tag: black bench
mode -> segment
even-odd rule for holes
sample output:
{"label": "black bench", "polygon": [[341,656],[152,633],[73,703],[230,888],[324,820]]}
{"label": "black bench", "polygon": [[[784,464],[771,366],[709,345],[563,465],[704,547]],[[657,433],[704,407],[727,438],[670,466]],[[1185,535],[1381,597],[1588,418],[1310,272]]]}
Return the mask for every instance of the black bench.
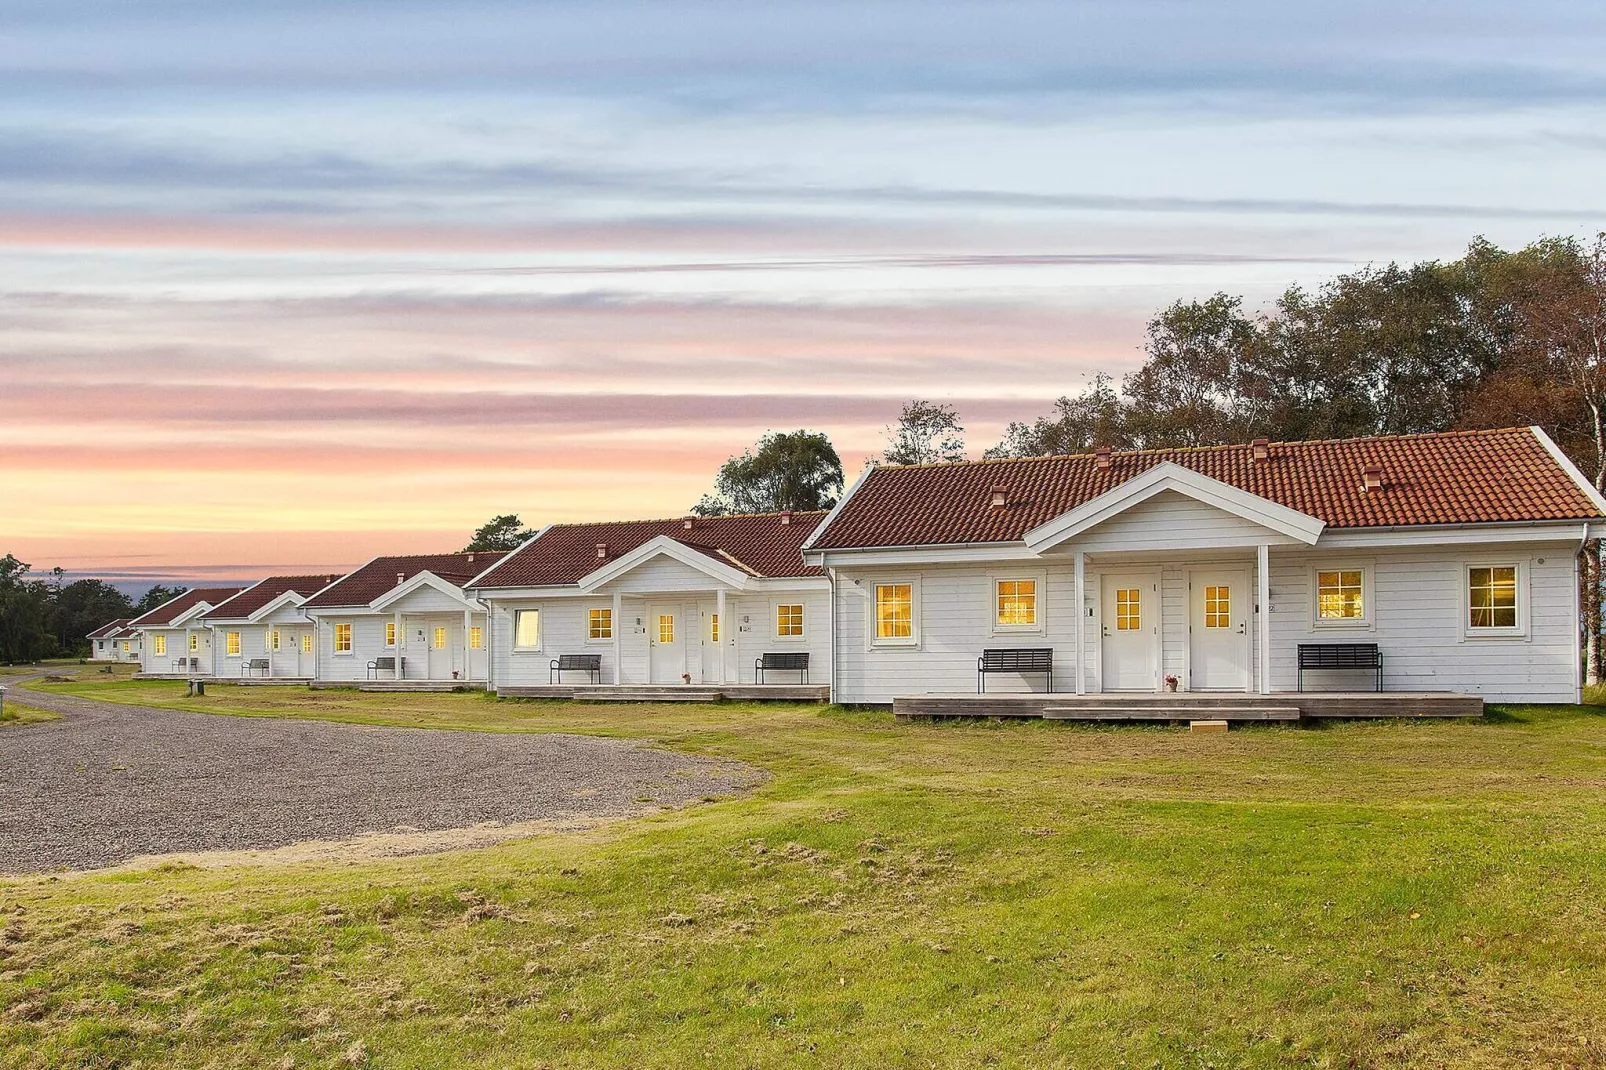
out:
{"label": "black bench", "polygon": [[1298,665],[1297,690],[1303,691],[1303,673],[1307,670],[1367,670],[1375,673],[1375,690],[1381,692],[1383,688],[1383,659],[1376,643],[1323,643],[1319,644],[1299,644],[1297,650]]}
{"label": "black bench", "polygon": [[401,679],[405,671],[405,658],[400,659],[402,673],[397,673],[398,658],[394,656],[381,656],[367,663],[367,670],[369,679],[377,679],[379,671],[391,671],[395,679]]}
{"label": "black bench", "polygon": [[561,682],[561,674],[565,671],[583,671],[592,675],[591,683],[601,684],[601,654],[593,653],[589,654],[563,654],[549,663],[549,684]]}
{"label": "black bench", "polygon": [[755,685],[763,683],[766,671],[795,671],[801,673],[800,682],[807,683],[810,655],[806,652],[766,652],[755,660]]}
{"label": "black bench", "polygon": [[242,663],[241,676],[244,677],[259,671],[263,677],[269,676],[271,671],[269,658],[253,658]]}
{"label": "black bench", "polygon": [[984,649],[978,660],[978,694],[985,691],[985,676],[990,673],[1028,674],[1040,673],[1045,675],[1045,691],[1052,692],[1052,674],[1053,648],[994,648]]}

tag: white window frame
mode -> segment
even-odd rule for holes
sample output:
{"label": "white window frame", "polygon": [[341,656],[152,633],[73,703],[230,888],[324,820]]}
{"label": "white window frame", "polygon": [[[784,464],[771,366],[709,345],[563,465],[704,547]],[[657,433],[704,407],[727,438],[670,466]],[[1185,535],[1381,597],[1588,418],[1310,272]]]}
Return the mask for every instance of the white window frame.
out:
{"label": "white window frame", "polygon": [[238,631],[226,631],[225,636],[225,657],[230,658],[242,658],[243,646],[243,635]]}
{"label": "white window frame", "polygon": [[166,656],[166,635],[155,635],[153,638],[153,656]]}
{"label": "white window frame", "polygon": [[[866,635],[870,649],[919,648],[923,631],[921,624],[921,580],[918,574],[902,575],[886,575],[865,579],[866,599]],[[877,586],[906,585],[910,587],[911,636],[907,637],[884,638],[877,636],[876,592]]]}
{"label": "white window frame", "polygon": [[199,652],[200,642],[200,634],[191,632],[188,638],[188,654],[195,654]]}
{"label": "white window frame", "polygon": [[281,649],[281,638],[280,629],[276,627],[270,627],[266,634],[266,646],[269,652],[279,652]]}
{"label": "white window frame", "polygon": [[[355,652],[355,629],[353,622],[338,621],[331,623],[331,655],[337,657],[353,657]],[[349,647],[344,650],[339,649],[339,629],[343,627],[349,629]]]}
{"label": "white window frame", "polygon": [[300,653],[307,654],[313,653],[313,634],[309,631],[305,631],[301,634],[300,641]]}
{"label": "white window frame", "polygon": [[[539,653],[542,649],[542,645],[544,638],[544,626],[543,611],[541,607],[527,607],[512,610],[512,625],[510,636],[513,644],[512,649],[514,653]],[[518,646],[520,616],[526,613],[536,613],[536,638],[535,645]]]}
{"label": "white window frame", "polygon": [[[586,605],[583,610],[583,629],[585,633],[585,642],[589,644],[611,646],[614,642],[614,634],[619,625],[619,621],[613,617],[613,605],[609,604],[594,604]],[[596,611],[606,611],[610,618],[610,635],[604,638],[592,638],[591,633],[591,614]]]}
{"label": "white window frame", "polygon": [[[770,604],[771,638],[777,642],[804,642],[808,639],[809,631],[808,619],[810,615],[807,609],[806,599],[779,598]],[[802,630],[797,634],[780,635],[779,609],[783,606],[797,606],[801,615]]]}
{"label": "white window frame", "polygon": [[388,649],[396,647],[396,640],[400,633],[399,627],[396,620],[387,620],[384,624],[384,647]]}
{"label": "white window frame", "polygon": [[[988,603],[985,607],[991,635],[1024,635],[1042,634],[1046,633],[1047,583],[1047,572],[1023,570],[1018,572],[1003,572],[989,573],[987,580]],[[1003,582],[1014,582],[1029,581],[1035,583],[1036,597],[1036,621],[1028,625],[1007,625],[998,623],[998,585]]]}
{"label": "white window frame", "polygon": [[[1372,560],[1350,560],[1346,561],[1328,561],[1312,565],[1309,572],[1310,593],[1309,598],[1310,627],[1312,631],[1345,630],[1376,630],[1375,566]],[[1360,618],[1324,619],[1319,616],[1319,573],[1335,571],[1360,571],[1362,575],[1363,614]]]}
{"label": "white window frame", "polygon": [[484,627],[481,625],[470,625],[468,629],[468,633],[467,642],[470,650],[483,650],[485,647],[485,640]]}
{"label": "white window frame", "polygon": [[[1463,641],[1494,640],[1527,637],[1529,633],[1530,607],[1530,576],[1529,561],[1509,558],[1481,558],[1463,560],[1460,565],[1458,602],[1460,619],[1460,633]],[[1475,628],[1470,624],[1470,572],[1476,568],[1509,568],[1515,569],[1516,591],[1515,595],[1516,623],[1515,627]]]}

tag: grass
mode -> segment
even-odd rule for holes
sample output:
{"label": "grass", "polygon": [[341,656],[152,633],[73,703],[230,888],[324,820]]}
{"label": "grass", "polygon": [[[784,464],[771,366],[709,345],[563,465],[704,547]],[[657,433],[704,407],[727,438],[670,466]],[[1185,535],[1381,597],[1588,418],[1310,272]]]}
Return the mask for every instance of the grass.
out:
{"label": "grass", "polygon": [[28,705],[8,699],[0,707],[0,725],[36,723],[58,719],[60,715],[52,711]]}
{"label": "grass", "polygon": [[1606,708],[1511,707],[1483,721],[1254,728],[1208,737],[1165,728],[1054,725],[897,725],[885,714],[799,706],[606,707],[497,701],[478,695],[386,695],[218,687],[192,701],[173,683],[73,682],[53,689],[220,713],[507,731],[571,731],[638,738],[762,765],[773,777],[754,794],[593,830],[444,855],[342,865],[146,871],[0,881],[0,1065],[17,1066],[1036,1066],[1601,1066],[1606,1055]]}

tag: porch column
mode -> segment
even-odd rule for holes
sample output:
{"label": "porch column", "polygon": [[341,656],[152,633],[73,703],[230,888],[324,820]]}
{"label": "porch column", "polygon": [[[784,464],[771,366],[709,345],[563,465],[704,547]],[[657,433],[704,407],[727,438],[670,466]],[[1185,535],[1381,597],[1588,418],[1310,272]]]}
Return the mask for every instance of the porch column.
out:
{"label": "porch column", "polygon": [[612,676],[614,685],[619,685],[622,681],[622,668],[621,664],[622,644],[622,637],[624,626],[622,593],[615,591],[613,595],[612,608],[613,666]]}
{"label": "porch column", "polygon": [[463,625],[464,629],[463,638],[464,665],[462,679],[466,681],[472,678],[472,650],[471,641],[472,611],[465,608],[463,616]]}
{"label": "porch column", "polygon": [[719,635],[717,665],[717,683],[724,685],[727,681],[727,667],[725,651],[727,642],[726,631],[728,624],[726,591],[724,587],[719,587],[716,592],[716,614],[718,622]]}
{"label": "porch column", "polygon": [[1271,630],[1270,623],[1269,544],[1262,543],[1257,546],[1257,583],[1258,613],[1257,624],[1259,655],[1257,664],[1258,674],[1258,691],[1263,695],[1271,692],[1270,655],[1270,642]]}
{"label": "porch column", "polygon": [[402,614],[398,611],[394,613],[395,643],[393,650],[393,657],[395,658],[393,674],[395,680],[399,681],[404,679],[404,670],[402,658],[402,651],[404,643],[404,627]]}
{"label": "porch column", "polygon": [[1085,633],[1086,629],[1085,582],[1085,552],[1079,550],[1074,553],[1074,597],[1076,618],[1075,631],[1075,693],[1080,695],[1085,693]]}

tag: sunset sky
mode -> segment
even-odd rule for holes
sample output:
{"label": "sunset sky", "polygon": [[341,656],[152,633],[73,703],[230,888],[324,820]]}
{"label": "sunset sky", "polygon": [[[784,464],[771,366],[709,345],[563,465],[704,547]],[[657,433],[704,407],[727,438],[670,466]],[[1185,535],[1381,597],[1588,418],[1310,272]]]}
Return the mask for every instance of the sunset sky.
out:
{"label": "sunset sky", "polygon": [[454,549],[489,515],[515,510],[529,523],[684,513],[724,459],[772,428],[826,430],[855,473],[903,402],[919,394],[955,404],[974,454],[1103,370],[1120,376],[1139,361],[1144,321],[1164,304],[1226,290],[1261,305],[1294,280],[1309,285],[1367,262],[1454,256],[1479,232],[1502,244],[1606,228],[1606,5],[1548,0],[1526,3],[1000,3],[474,2],[0,2],[0,554],[122,580],[224,578],[343,568],[375,554]]}

